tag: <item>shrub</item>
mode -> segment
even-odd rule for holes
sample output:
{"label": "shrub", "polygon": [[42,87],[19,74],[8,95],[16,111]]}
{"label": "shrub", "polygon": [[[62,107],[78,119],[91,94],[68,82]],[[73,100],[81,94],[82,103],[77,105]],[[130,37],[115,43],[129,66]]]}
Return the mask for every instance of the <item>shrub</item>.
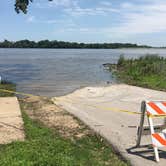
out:
{"label": "shrub", "polygon": [[165,84],[166,76],[166,58],[158,56],[157,54],[148,54],[135,59],[125,59],[123,55],[121,55],[118,61],[117,66],[117,70],[115,74],[117,75],[120,80],[124,82],[129,84],[147,87],[154,88],[152,89],[166,90],[166,82]]}
{"label": "shrub", "polygon": [[121,54],[117,64],[118,67],[122,67],[125,61],[124,55],[122,54]]}

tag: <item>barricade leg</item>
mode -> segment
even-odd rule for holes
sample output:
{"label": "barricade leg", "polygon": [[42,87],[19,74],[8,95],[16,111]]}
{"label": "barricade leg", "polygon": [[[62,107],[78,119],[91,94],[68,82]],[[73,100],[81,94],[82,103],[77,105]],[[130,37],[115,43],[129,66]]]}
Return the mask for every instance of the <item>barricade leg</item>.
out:
{"label": "barricade leg", "polygon": [[152,147],[154,148],[155,158],[158,163],[159,161],[159,157],[158,148],[156,147]]}
{"label": "barricade leg", "polygon": [[139,147],[141,142],[141,138],[143,129],[145,114],[145,102],[144,100],[141,104],[141,116],[140,125],[138,129],[137,136],[137,140],[136,147]]}
{"label": "barricade leg", "polygon": [[[152,118],[149,116],[148,115],[148,120],[150,128],[151,134],[151,140],[152,138],[152,134],[156,133],[154,131],[154,130]],[[155,147],[153,147],[155,155],[155,158],[158,163],[159,161],[159,156],[158,149],[155,145]],[[153,140],[152,141],[153,143]]]}

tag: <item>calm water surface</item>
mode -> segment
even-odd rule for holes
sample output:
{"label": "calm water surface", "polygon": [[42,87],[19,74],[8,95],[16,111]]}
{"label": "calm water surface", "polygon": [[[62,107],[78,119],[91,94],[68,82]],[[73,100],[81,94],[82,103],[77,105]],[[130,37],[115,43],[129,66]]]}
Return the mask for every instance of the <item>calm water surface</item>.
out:
{"label": "calm water surface", "polygon": [[138,57],[145,54],[150,53],[156,53],[162,56],[166,56],[166,49],[0,49],[0,75],[4,78],[11,81],[15,82],[19,91],[36,94],[37,95],[53,96],[57,96],[64,95],[71,92],[76,89],[87,86],[94,86],[107,85],[106,81],[115,82],[115,80],[109,72],[103,70],[102,64],[107,63],[116,63],[121,53],[126,57]]}

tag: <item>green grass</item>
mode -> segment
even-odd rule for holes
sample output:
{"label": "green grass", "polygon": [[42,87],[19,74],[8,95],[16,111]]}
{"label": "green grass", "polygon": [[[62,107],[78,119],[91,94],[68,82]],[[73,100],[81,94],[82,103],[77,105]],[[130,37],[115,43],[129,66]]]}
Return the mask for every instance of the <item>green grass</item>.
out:
{"label": "green grass", "polygon": [[[23,110],[22,112],[24,123],[25,134],[26,136],[25,141],[18,141],[11,143],[7,145],[0,145],[0,166],[60,166],[108,166],[106,165],[113,166],[126,166],[130,164],[122,160],[119,156],[115,154],[110,145],[99,136],[94,134],[90,134],[78,139],[71,139],[63,138],[62,136],[58,135],[56,129],[52,129],[48,128],[38,121],[35,121],[29,118],[27,114]],[[0,89],[6,89],[10,90],[15,91],[15,84],[5,81],[0,84]],[[15,94],[0,92],[1,97],[13,96]],[[21,108],[23,109],[24,102],[21,102]]]}
{"label": "green grass", "polygon": [[[12,91],[15,91],[16,89],[16,85],[8,81],[2,80],[2,82],[0,84],[0,89],[4,89]],[[14,93],[8,93],[1,91],[0,92],[0,97],[5,97],[14,96]]]}
{"label": "green grass", "polygon": [[38,122],[30,119],[23,111],[23,117],[25,125],[26,140],[23,142],[14,142],[8,145],[0,145],[0,165],[7,166],[29,166],[33,165],[40,166],[102,166],[107,165],[112,166],[124,166],[128,164],[121,160],[119,158],[112,150],[110,146],[104,141],[99,137],[95,135],[86,136],[85,138],[77,139],[72,141],[68,139],[65,139],[57,135],[55,131],[44,126]]}
{"label": "green grass", "polygon": [[157,55],[145,55],[147,56],[143,56],[137,59],[125,59],[122,55],[119,59],[117,65],[110,65],[109,68],[117,77],[120,81],[125,83],[138,86],[160,90],[166,91],[166,58],[161,57]]}

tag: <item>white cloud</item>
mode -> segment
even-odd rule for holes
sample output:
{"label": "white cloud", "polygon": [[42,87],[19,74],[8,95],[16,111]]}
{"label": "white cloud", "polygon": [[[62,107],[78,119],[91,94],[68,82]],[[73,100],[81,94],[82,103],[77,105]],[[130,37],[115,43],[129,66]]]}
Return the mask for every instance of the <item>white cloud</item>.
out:
{"label": "white cloud", "polygon": [[128,9],[133,7],[133,4],[128,2],[125,2],[121,4],[121,7],[125,9]]}
{"label": "white cloud", "polygon": [[108,1],[102,1],[95,7],[88,8],[84,8],[79,5],[79,0],[54,0],[50,2],[46,4],[47,3],[36,3],[36,7],[39,8],[55,8],[62,7],[61,10],[67,14],[73,16],[92,15],[90,16],[101,15],[106,15],[111,13],[109,12],[119,12],[119,10],[112,7],[111,3]]}
{"label": "white cloud", "polygon": [[39,2],[35,4],[35,7],[41,9],[43,9],[48,8],[48,4],[43,3],[39,3]]}
{"label": "white cloud", "polygon": [[51,7],[56,7],[60,6],[65,7],[70,7],[77,6],[77,0],[54,0],[50,2],[49,5]]}
{"label": "white cloud", "polygon": [[[130,3],[126,1],[122,3],[116,8],[107,0],[100,1],[100,3],[96,4],[92,7],[83,7],[79,4],[79,0],[54,0],[49,7],[54,7],[61,6],[64,14],[68,16],[74,20],[73,16],[74,17],[85,16],[108,16],[108,22],[100,28],[83,25],[79,27],[72,21],[70,22],[63,20],[61,22],[57,20],[51,20],[43,21],[43,23],[53,24],[57,24],[63,31],[75,33],[76,32],[97,34],[101,34],[108,37],[114,37],[121,38],[128,37],[140,34],[146,34],[162,32],[166,32],[166,1],[162,0],[145,0],[140,0],[140,3],[133,3],[135,2]],[[117,14],[117,23],[111,20],[111,13]],[[33,22],[35,18],[31,17],[33,18],[29,18],[29,22]],[[110,23],[112,23],[112,27],[110,27]],[[114,19],[116,19],[116,14]]]}
{"label": "white cloud", "polygon": [[100,5],[105,6],[112,6],[112,3],[108,1],[100,1]]}
{"label": "white cloud", "polygon": [[41,23],[50,24],[55,24],[61,27],[76,27],[77,26],[73,21],[72,19],[56,20],[58,19],[51,19],[49,20],[42,20],[38,21]]}
{"label": "white cloud", "polygon": [[69,8],[65,9],[65,12],[73,16],[76,16],[89,15],[93,16],[98,15],[107,15],[111,13],[112,12],[119,12],[119,10],[113,8],[107,7],[103,7],[89,8],[85,8],[77,7],[75,8]]}
{"label": "white cloud", "polygon": [[150,33],[154,33],[166,31],[166,2],[156,1],[151,3],[138,5],[139,4],[135,4],[125,3],[121,4],[122,10],[121,9],[122,12],[123,22],[122,22],[117,26],[108,29],[110,33],[115,33],[123,35],[143,34],[146,33],[146,34]]}
{"label": "white cloud", "polygon": [[46,2],[40,2],[39,4],[39,2],[35,4],[36,7],[41,9],[54,8],[62,7],[65,8],[72,8],[77,6],[78,0],[52,0],[54,1]]}
{"label": "white cloud", "polygon": [[[153,33],[166,32],[166,2],[159,2],[161,3],[155,1],[155,3],[142,4],[138,5],[138,4],[125,3],[121,4],[121,19],[122,19],[120,23],[111,27],[107,26],[99,28],[91,27],[83,27],[65,28],[64,31],[69,32],[73,32],[71,33],[78,32],[92,34],[101,34],[108,37],[113,38],[124,38],[129,37],[140,34],[148,34]],[[96,7],[98,8],[86,8],[88,9],[77,8],[73,10],[69,10],[66,12],[68,12],[75,16],[76,15],[85,15],[83,14],[90,15],[105,14],[105,12],[110,12],[108,8],[102,8]]]}
{"label": "white cloud", "polygon": [[34,16],[30,16],[26,19],[28,20],[26,21],[30,23],[35,21],[35,17]]}

